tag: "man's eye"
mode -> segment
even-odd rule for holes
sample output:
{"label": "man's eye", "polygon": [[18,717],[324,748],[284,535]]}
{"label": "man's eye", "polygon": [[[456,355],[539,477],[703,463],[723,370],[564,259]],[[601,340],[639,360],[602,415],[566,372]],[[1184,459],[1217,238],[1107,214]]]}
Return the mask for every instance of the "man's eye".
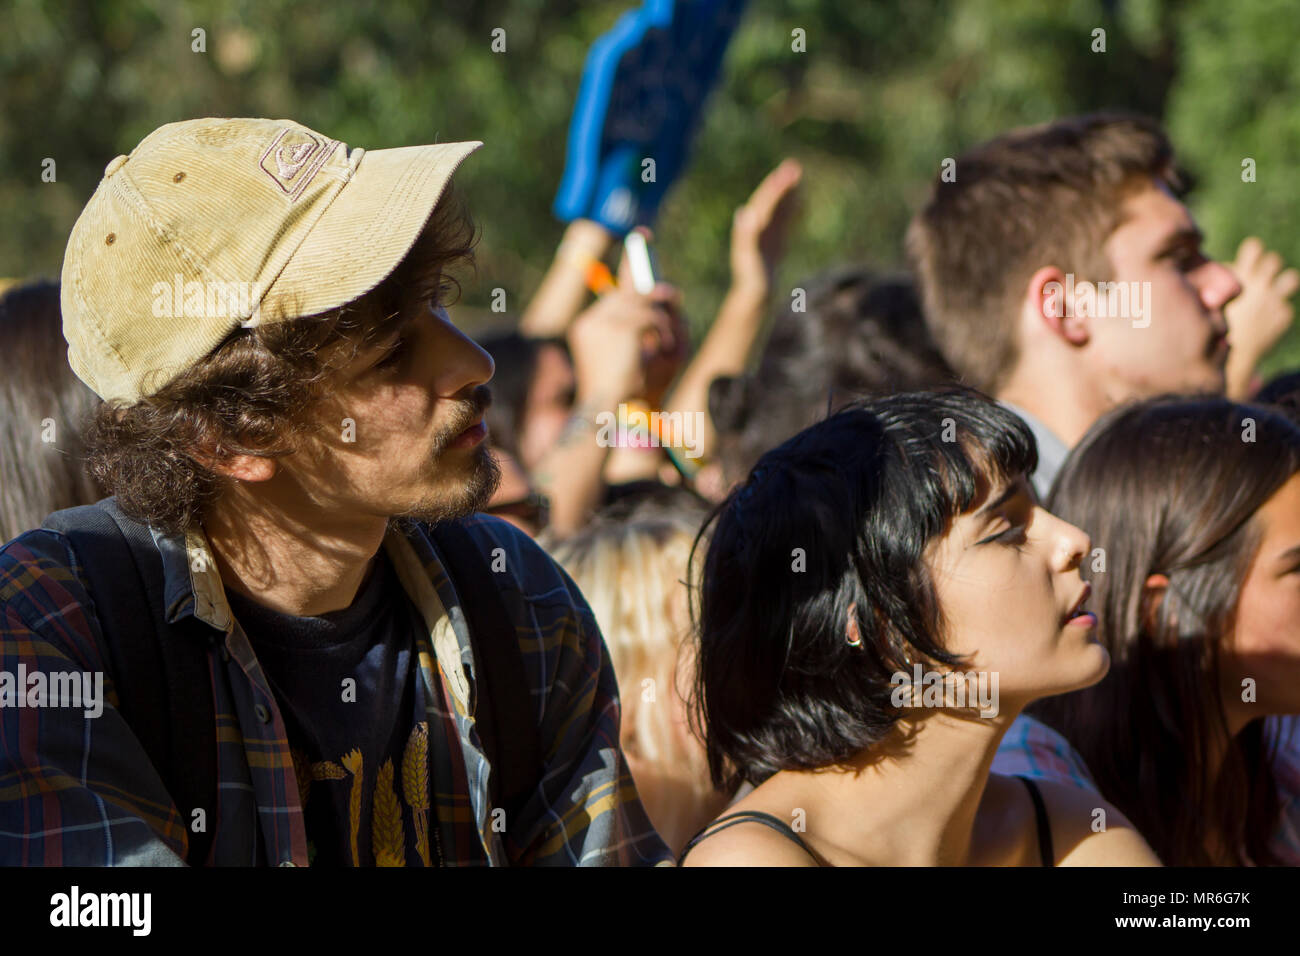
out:
{"label": "man's eye", "polygon": [[398,340],[388,351],[385,358],[375,364],[374,368],[380,368],[389,367],[398,364],[406,352],[407,340],[403,338]]}

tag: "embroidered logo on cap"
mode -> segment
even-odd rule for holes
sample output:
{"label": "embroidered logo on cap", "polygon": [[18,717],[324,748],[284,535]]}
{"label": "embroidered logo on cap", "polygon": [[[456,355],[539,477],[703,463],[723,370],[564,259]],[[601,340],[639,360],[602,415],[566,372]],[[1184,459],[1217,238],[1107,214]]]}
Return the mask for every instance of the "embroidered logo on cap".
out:
{"label": "embroidered logo on cap", "polygon": [[292,201],[297,199],[339,145],[338,141],[320,138],[302,129],[286,128],[277,135],[260,160],[260,166]]}

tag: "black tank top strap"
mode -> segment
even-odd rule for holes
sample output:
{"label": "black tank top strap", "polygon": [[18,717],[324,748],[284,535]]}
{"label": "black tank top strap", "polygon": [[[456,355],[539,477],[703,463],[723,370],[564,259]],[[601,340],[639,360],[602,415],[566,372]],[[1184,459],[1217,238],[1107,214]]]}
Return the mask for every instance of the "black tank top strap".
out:
{"label": "black tank top strap", "polygon": [[799,846],[821,865],[817,857],[792,828],[783,821],[773,815],[758,811],[741,811],[717,819],[700,830],[684,847],[678,859],[679,867],[691,849],[705,838],[724,829],[751,820],[765,825],[787,837]]}
{"label": "black tank top strap", "polygon": [[1036,784],[1031,778],[1024,776],[1019,776],[1026,787],[1034,804],[1041,864],[1046,867],[1055,867],[1055,856],[1053,847],[1049,820],[1045,804]]}

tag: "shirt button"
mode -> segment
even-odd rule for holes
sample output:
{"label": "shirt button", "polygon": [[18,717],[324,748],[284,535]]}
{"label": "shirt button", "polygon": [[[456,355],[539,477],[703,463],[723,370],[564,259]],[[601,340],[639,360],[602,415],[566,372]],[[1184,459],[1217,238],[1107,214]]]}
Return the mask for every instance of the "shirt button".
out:
{"label": "shirt button", "polygon": [[270,713],[266,707],[260,703],[255,706],[255,714],[262,723],[269,723],[271,719]]}

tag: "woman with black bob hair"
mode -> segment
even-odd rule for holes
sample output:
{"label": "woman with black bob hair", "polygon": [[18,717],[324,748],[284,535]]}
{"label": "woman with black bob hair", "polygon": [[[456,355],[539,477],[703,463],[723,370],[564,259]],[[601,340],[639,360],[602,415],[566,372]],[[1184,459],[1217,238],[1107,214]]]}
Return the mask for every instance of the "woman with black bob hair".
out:
{"label": "woman with black bob hair", "polygon": [[[767,453],[708,519],[695,546],[712,529],[692,610],[698,657],[691,718],[705,743],[711,776],[718,788],[755,787],[687,844],[682,865],[1159,865],[1152,851],[1119,812],[1094,795],[1063,784],[1020,780],[989,773],[998,742],[1018,713],[1031,701],[1097,683],[1110,660],[1093,636],[1096,620],[1082,608],[1089,592],[1077,569],[1090,548],[1088,536],[1035,505],[1027,478],[1037,463],[1033,438],[1020,418],[976,392],[955,388],[858,401]],[[1106,829],[1092,832],[1097,808],[1106,811]]]}

